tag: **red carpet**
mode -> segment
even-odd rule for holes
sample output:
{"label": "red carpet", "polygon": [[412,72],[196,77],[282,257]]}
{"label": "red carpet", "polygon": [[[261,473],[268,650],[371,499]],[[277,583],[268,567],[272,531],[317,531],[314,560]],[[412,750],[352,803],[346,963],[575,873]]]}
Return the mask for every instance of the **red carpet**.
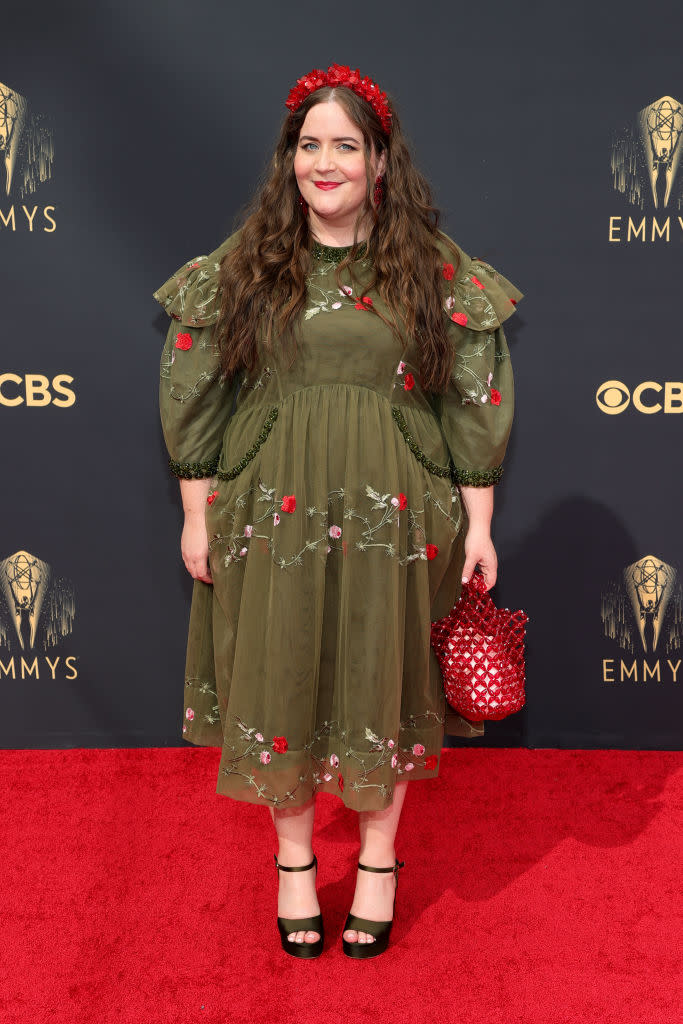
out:
{"label": "red carpet", "polygon": [[353,891],[358,817],[333,796],[320,796],[314,846],[319,858],[319,897],[328,933],[326,950],[318,961],[296,961],[281,952],[276,927],[275,836],[267,810],[214,794],[219,750],[189,747],[180,749],[34,751],[0,751],[4,807],[0,1022],[75,1022],[283,1024],[396,1024],[444,1022],[499,1024],[679,1024],[683,1019],[682,843],[683,754],[677,752],[589,751],[459,748],[444,751],[440,777],[409,786],[396,848],[407,865],[401,872],[391,949],[369,963],[348,960],[340,950],[340,933]]}

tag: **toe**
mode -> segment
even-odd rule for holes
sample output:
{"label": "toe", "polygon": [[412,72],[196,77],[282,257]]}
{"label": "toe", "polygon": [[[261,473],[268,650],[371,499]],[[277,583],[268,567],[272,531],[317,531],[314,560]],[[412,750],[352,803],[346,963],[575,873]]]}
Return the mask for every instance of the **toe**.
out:
{"label": "toe", "polygon": [[318,932],[312,931],[308,931],[305,935],[305,941],[311,943],[317,942],[320,937]]}
{"label": "toe", "polygon": [[350,942],[354,942],[358,941],[358,934],[356,930],[351,929],[344,931],[343,936],[346,940]]}

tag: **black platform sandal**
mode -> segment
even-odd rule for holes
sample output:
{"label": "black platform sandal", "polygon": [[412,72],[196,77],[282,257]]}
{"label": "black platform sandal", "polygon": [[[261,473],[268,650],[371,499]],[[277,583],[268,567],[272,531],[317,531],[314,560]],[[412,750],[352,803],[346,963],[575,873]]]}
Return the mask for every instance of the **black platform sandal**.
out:
{"label": "black platform sandal", "polygon": [[[387,949],[393,921],[375,921],[364,919],[349,912],[346,920],[343,931],[351,930],[362,931],[374,936],[376,941],[361,943],[359,941],[351,942],[342,937],[342,944],[344,953],[353,958],[365,959],[379,955]],[[396,892],[398,885],[398,869],[405,866],[405,862],[396,860],[394,867],[384,868],[371,867],[358,862],[358,867],[367,871],[380,872],[386,872],[393,871],[395,880],[394,907],[396,900]]]}
{"label": "black platform sandal", "polygon": [[[277,922],[281,940],[282,948],[291,955],[300,958],[313,958],[318,956],[323,952],[324,938],[323,922],[322,913],[312,917],[297,919],[289,919],[277,916]],[[303,942],[289,941],[288,936],[297,931],[314,931],[318,933],[320,938],[314,942]],[[278,870],[293,871],[300,871],[307,870],[315,866],[317,876],[317,858],[315,854],[310,864],[304,866],[288,867],[279,864],[277,855],[273,855]]]}

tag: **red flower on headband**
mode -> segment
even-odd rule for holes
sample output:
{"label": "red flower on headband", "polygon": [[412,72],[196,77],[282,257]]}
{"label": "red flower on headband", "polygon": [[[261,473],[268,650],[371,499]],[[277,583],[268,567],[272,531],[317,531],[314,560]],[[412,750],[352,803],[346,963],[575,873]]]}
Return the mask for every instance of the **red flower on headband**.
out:
{"label": "red flower on headband", "polygon": [[367,76],[361,77],[359,69],[352,70],[349,66],[331,64],[326,72],[316,68],[298,80],[296,84],[290,91],[285,105],[293,114],[310,94],[324,86],[349,88],[371,105],[381,122],[385,135],[390,133],[392,115],[387,100],[386,94]]}

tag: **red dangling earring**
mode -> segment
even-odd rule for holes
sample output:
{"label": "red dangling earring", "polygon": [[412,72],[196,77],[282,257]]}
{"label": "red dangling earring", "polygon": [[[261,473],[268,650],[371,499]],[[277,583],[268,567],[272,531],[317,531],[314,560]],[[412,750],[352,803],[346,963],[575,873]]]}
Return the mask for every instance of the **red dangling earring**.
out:
{"label": "red dangling earring", "polygon": [[374,206],[379,207],[383,199],[384,194],[383,179],[381,175],[378,175],[375,182],[374,193]]}
{"label": "red dangling earring", "polygon": [[306,217],[308,213],[308,205],[305,200],[301,194],[299,194],[299,199],[298,199],[301,210],[304,217]]}

